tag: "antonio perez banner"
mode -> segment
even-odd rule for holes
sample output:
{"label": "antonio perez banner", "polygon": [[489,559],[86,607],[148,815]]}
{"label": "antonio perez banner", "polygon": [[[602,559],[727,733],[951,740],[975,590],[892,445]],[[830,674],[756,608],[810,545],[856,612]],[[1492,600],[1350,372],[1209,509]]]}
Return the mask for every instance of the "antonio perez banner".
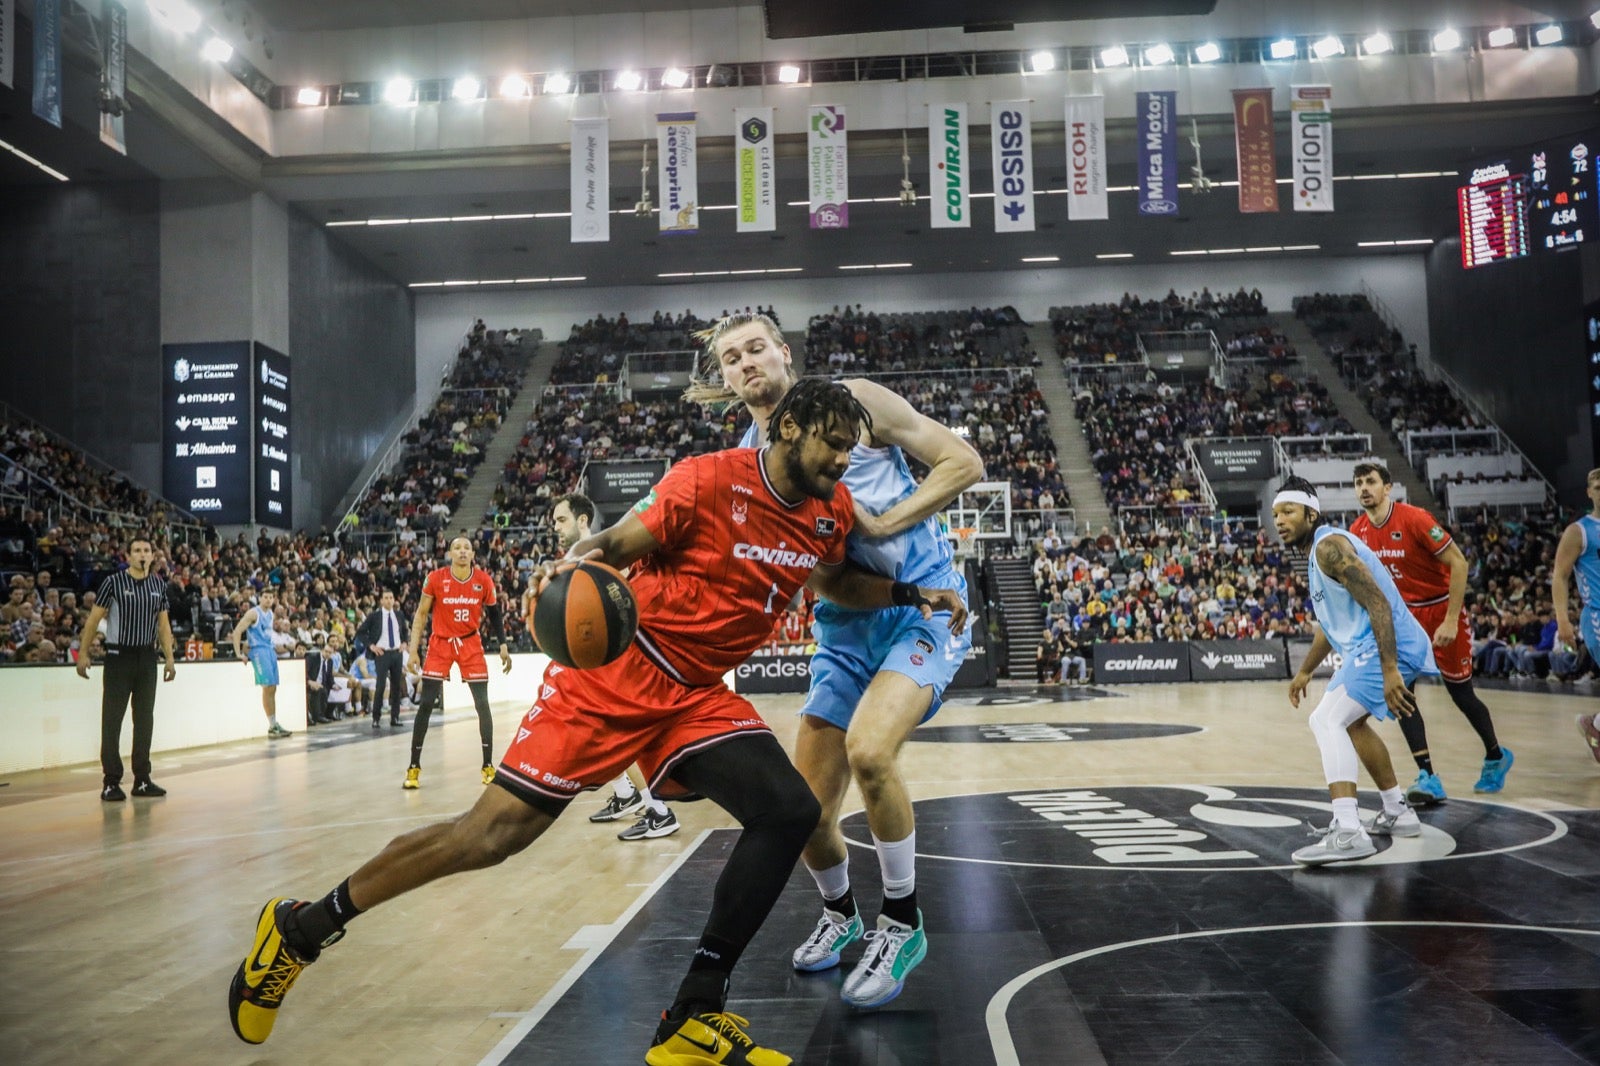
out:
{"label": "antonio perez banner", "polygon": [[968,169],[969,159],[967,135],[967,104],[929,105],[929,183],[932,228],[970,228]]}
{"label": "antonio perez banner", "polygon": [[1276,181],[1275,135],[1272,107],[1272,88],[1233,89],[1236,149],[1239,183],[1238,201],[1240,213],[1270,213],[1279,211]]}
{"label": "antonio perez banner", "polygon": [[609,241],[609,139],[607,118],[572,119],[570,188],[571,192],[571,243],[604,242]]}
{"label": "antonio perez banner", "polygon": [[1179,162],[1177,155],[1175,124],[1175,91],[1141,91],[1136,94],[1135,128],[1138,144],[1139,213],[1148,216],[1174,216],[1178,213],[1177,192]]}
{"label": "antonio perez banner", "polygon": [[1293,211],[1333,211],[1331,128],[1331,85],[1292,85],[1291,90],[1291,137],[1293,156]]}
{"label": "antonio perez banner", "polygon": [[1030,104],[1029,100],[997,101],[992,106],[992,163],[995,187],[995,232],[1030,232],[1035,231],[1034,185],[1031,137]]}
{"label": "antonio perez banner", "polygon": [[735,143],[736,231],[741,233],[775,230],[775,173],[772,123],[773,108],[735,108]]}
{"label": "antonio perez banner", "polygon": [[658,152],[661,201],[659,212],[659,232],[670,234],[693,234],[698,232],[698,195],[696,161],[696,117],[694,112],[658,114]]}
{"label": "antonio perez banner", "polygon": [[844,106],[810,106],[808,116],[808,160],[809,228],[814,229],[846,229],[849,223],[846,115]]}
{"label": "antonio perez banner", "polygon": [[1103,220],[1108,218],[1108,188],[1105,138],[1104,96],[1066,96],[1066,134],[1068,181],[1068,216],[1070,221]]}

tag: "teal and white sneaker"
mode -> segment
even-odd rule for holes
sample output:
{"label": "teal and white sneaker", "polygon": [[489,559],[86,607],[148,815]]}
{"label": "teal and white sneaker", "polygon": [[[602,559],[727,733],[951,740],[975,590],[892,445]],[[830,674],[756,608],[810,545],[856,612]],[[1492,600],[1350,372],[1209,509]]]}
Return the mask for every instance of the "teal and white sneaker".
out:
{"label": "teal and white sneaker", "polygon": [[1447,797],[1442,783],[1437,775],[1420,769],[1416,781],[1408,787],[1405,798],[1407,803],[1413,807],[1431,806],[1444,801]]}
{"label": "teal and white sneaker", "polygon": [[895,999],[902,991],[905,978],[926,956],[927,944],[919,910],[916,928],[907,926],[880,915],[877,920],[877,928],[865,935],[867,950],[861,960],[843,983],[841,997],[844,1002],[859,1009],[869,1009],[879,1007]]}
{"label": "teal and white sneaker", "polygon": [[847,919],[841,914],[825,907],[823,913],[810,937],[792,955],[792,965],[795,970],[801,972],[817,972],[833,968],[839,964],[841,952],[847,946],[863,938],[864,926],[858,913]]}
{"label": "teal and white sneaker", "polygon": [[1474,791],[1480,793],[1499,793],[1503,788],[1505,779],[1514,762],[1514,753],[1507,747],[1501,745],[1502,757],[1497,760],[1484,759],[1480,777],[1474,787]]}

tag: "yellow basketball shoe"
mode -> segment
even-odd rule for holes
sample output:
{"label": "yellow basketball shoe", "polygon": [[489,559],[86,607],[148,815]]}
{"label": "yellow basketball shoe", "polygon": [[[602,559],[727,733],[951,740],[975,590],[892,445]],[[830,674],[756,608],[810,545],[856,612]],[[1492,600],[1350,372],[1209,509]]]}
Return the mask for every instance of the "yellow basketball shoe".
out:
{"label": "yellow basketball shoe", "polygon": [[321,950],[309,955],[291,948],[283,936],[284,924],[295,908],[307,904],[288,898],[275,898],[266,903],[259,916],[253,949],[240,965],[231,982],[229,992],[229,1009],[231,1025],[240,1039],[251,1044],[262,1044],[271,1034],[281,1002],[304,967],[315,961]]}
{"label": "yellow basketball shoe", "polygon": [[405,790],[414,790],[420,787],[420,767],[409,767],[406,772],[406,776],[402,786]]}
{"label": "yellow basketball shoe", "polygon": [[664,1011],[654,1044],[645,1055],[647,1066],[791,1066],[791,1057],[775,1050],[758,1046],[744,1030],[749,1024],[746,1019],[727,1013],[705,1013],[688,1016],[675,1024]]}

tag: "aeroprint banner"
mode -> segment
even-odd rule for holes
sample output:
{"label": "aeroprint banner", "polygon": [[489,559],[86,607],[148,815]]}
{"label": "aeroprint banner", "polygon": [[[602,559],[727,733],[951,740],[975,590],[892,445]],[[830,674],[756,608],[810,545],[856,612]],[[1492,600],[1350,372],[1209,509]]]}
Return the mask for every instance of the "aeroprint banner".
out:
{"label": "aeroprint banner", "polygon": [[684,235],[697,233],[699,209],[696,158],[696,117],[694,112],[657,114],[657,127],[660,194],[659,227],[661,233]]}

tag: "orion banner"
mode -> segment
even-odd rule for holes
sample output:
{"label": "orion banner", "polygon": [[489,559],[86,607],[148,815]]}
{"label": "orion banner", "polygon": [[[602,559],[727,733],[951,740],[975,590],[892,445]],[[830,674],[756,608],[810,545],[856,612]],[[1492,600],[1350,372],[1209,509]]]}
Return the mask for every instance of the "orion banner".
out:
{"label": "orion banner", "polygon": [[608,120],[604,117],[572,119],[570,172],[571,214],[570,242],[577,243],[609,241],[609,143]]}
{"label": "orion banner", "polygon": [[847,229],[849,220],[846,115],[844,106],[810,106],[808,114],[808,157],[809,225],[811,229]]}
{"label": "orion banner", "polygon": [[62,124],[61,111],[62,85],[62,50],[60,32],[60,0],[35,0],[33,11],[33,79],[32,110],[37,117],[59,128]]}
{"label": "orion banner", "polygon": [[969,161],[967,134],[967,104],[929,105],[929,182],[932,228],[970,228],[968,171]]}
{"label": "orion banner", "polygon": [[1272,88],[1233,89],[1236,152],[1239,180],[1239,210],[1243,213],[1265,213],[1279,211],[1277,195],[1274,121],[1272,109]]}
{"label": "orion banner", "polygon": [[1293,211],[1334,211],[1331,152],[1331,85],[1292,85],[1290,106],[1293,161]]}
{"label": "orion banner", "polygon": [[735,108],[735,137],[736,231],[741,233],[775,230],[776,203],[773,128],[773,108]]}
{"label": "orion banner", "polygon": [[1139,213],[1148,216],[1175,216],[1178,212],[1177,194],[1178,168],[1175,123],[1175,91],[1141,91],[1136,94],[1136,120],[1135,127],[1138,144]]}
{"label": "orion banner", "polygon": [[1066,96],[1066,135],[1068,178],[1068,216],[1071,221],[1108,219],[1108,183],[1105,150],[1105,129],[1104,96]]}
{"label": "orion banner", "polygon": [[992,161],[995,189],[995,232],[1031,232],[1035,230],[1034,184],[1031,138],[1031,106],[1028,100],[994,102],[992,106]]}
{"label": "orion banner", "polygon": [[102,75],[102,108],[99,118],[99,135],[102,143],[126,156],[125,123],[121,112],[126,104],[126,64],[127,12],[125,6],[117,0],[103,0],[103,22],[104,28]]}
{"label": "orion banner", "polygon": [[657,114],[660,201],[659,228],[662,233],[683,235],[697,233],[699,209],[696,164],[696,117],[694,112]]}
{"label": "orion banner", "polygon": [[14,86],[14,66],[16,25],[15,8],[15,0],[0,0],[0,85],[10,88]]}

